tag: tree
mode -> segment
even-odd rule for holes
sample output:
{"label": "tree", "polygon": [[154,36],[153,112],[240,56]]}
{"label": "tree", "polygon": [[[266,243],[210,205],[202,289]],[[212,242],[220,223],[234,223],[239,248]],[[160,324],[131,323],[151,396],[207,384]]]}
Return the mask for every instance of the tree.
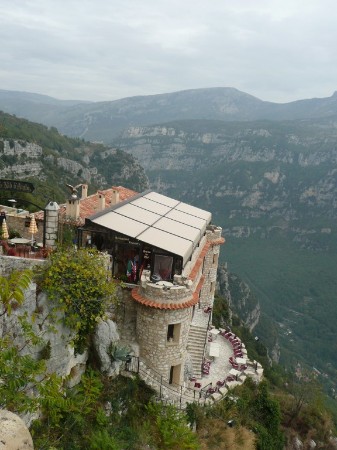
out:
{"label": "tree", "polygon": [[29,286],[32,280],[32,273],[29,269],[24,271],[12,271],[8,277],[0,276],[0,294],[1,310],[0,317],[6,314],[10,315],[12,311],[13,307],[17,306],[22,304],[24,300],[24,292]]}
{"label": "tree", "polygon": [[54,301],[57,308],[62,311],[65,323],[75,332],[74,343],[76,353],[83,351],[99,319],[103,317],[109,304],[114,301],[115,287],[108,274],[103,256],[93,249],[69,249],[65,250],[59,249],[50,256],[50,264],[40,272],[39,281],[42,290],[46,292],[50,300]]}

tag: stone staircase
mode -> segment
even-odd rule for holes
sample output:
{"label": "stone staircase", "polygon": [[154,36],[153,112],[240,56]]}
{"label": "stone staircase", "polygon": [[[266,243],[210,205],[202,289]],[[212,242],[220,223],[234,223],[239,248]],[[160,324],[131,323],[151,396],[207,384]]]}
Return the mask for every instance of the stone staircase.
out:
{"label": "stone staircase", "polygon": [[199,325],[194,325],[192,324],[190,328],[188,341],[187,346],[188,353],[190,354],[192,360],[193,370],[193,375],[198,378],[200,378],[202,374],[201,373],[201,365],[203,360],[205,343],[207,332],[207,326],[206,328]]}

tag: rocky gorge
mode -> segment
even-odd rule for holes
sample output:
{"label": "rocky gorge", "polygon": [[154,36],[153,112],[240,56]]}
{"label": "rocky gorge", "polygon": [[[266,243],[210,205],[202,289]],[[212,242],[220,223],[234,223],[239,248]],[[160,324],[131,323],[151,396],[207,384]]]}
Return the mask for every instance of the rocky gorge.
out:
{"label": "rocky gorge", "polygon": [[[337,131],[335,118],[324,118],[282,122],[261,121],[255,122],[183,121],[151,126],[132,126],[125,130],[113,144],[134,156],[145,169],[151,184],[156,190],[212,211],[215,222],[221,224],[227,242],[222,257],[228,264],[228,270],[239,275],[259,299],[262,316],[274,326],[266,328],[264,320],[255,320],[255,331],[266,343],[273,358],[291,364],[297,358],[308,361],[313,359],[306,343],[315,340],[315,363],[324,372],[334,373],[333,356],[316,337],[322,327],[327,330],[330,340],[331,315],[334,310],[333,295],[335,283],[333,274],[337,264],[336,258],[337,176]],[[254,308],[239,302],[237,308],[243,318],[248,318]],[[242,288],[241,299],[247,296]]]}

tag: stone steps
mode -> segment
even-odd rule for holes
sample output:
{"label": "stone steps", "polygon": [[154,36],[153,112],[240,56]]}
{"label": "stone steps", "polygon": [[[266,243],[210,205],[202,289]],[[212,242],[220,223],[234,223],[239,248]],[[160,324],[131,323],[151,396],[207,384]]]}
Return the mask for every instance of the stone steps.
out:
{"label": "stone steps", "polygon": [[207,334],[207,328],[202,327],[191,324],[187,346],[187,349],[191,357],[193,369],[193,375],[200,379],[201,376],[201,366],[203,359],[205,342]]}

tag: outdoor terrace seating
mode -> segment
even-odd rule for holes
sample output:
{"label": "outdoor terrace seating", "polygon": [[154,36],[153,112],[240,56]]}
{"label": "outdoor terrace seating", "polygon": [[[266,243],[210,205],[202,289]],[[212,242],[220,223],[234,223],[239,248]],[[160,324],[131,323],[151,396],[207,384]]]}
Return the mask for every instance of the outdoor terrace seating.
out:
{"label": "outdoor terrace seating", "polygon": [[223,379],[225,380],[220,381],[222,380],[217,381],[216,386],[217,384],[218,389],[219,388],[225,385],[225,381],[227,380]]}

